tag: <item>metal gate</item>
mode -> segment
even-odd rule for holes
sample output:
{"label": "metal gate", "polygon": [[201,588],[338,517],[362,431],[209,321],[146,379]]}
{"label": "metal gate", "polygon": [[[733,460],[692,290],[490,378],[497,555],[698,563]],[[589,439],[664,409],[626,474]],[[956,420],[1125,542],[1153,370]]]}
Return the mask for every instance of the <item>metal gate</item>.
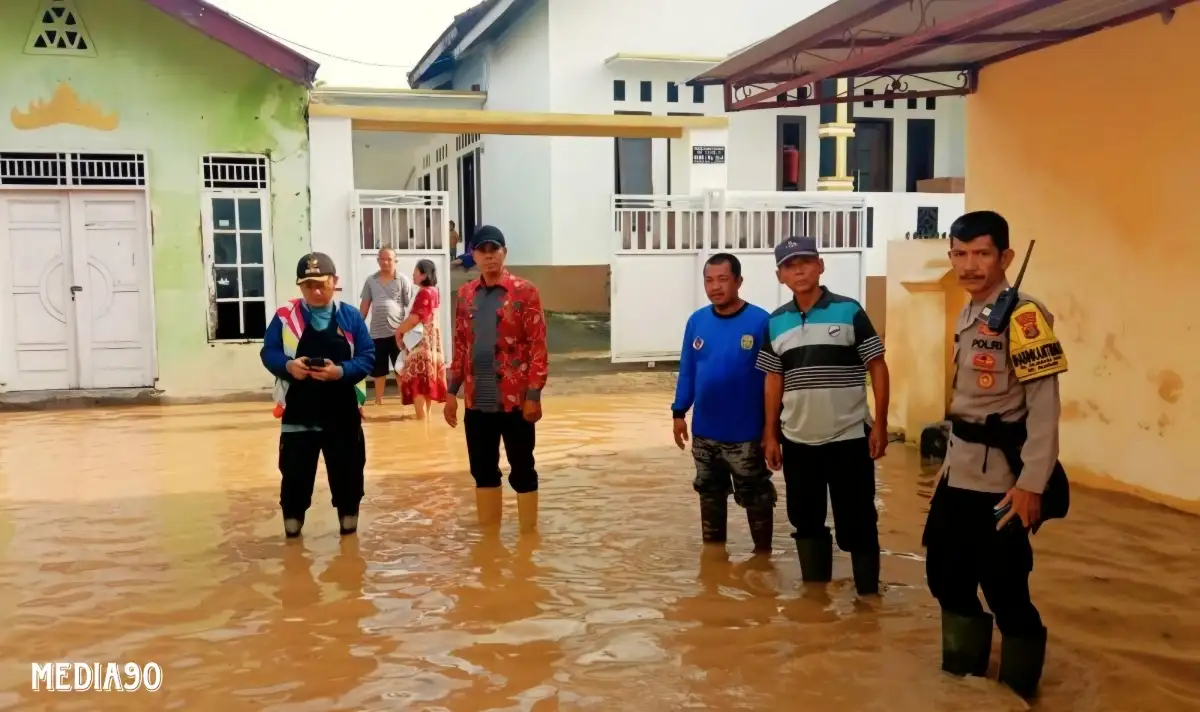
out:
{"label": "metal gate", "polygon": [[613,199],[615,249],[612,260],[611,315],[611,357],[613,362],[678,361],[686,320],[697,309],[708,303],[703,287],[702,266],[712,254],[723,252],[735,255],[742,263],[743,277],[742,298],[770,311],[789,299],[791,291],[777,282],[773,252],[776,243],[796,234],[817,238],[826,267],[821,281],[833,291],[864,302],[866,277],[863,249],[867,246],[867,213],[861,196],[834,196],[791,193],[743,193],[711,191],[699,196],[616,195]]}
{"label": "metal gate", "polygon": [[365,191],[356,191],[352,219],[352,234],[358,234],[357,244],[353,250],[352,275],[356,298],[365,280],[378,269],[376,262],[378,251],[385,246],[396,250],[397,273],[411,276],[417,262],[423,259],[432,260],[437,267],[440,297],[439,318],[447,363],[452,358],[453,294],[451,290],[449,224],[450,219],[450,194],[445,191]]}

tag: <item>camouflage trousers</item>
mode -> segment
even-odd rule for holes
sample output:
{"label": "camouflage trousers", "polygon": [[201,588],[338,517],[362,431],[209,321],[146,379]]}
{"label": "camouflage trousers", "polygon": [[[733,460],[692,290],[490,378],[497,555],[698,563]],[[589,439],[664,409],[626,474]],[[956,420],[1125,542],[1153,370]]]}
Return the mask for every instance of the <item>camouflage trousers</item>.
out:
{"label": "camouflage trousers", "polygon": [[755,441],[736,443],[726,443],[700,437],[693,437],[692,451],[697,473],[692,486],[702,499],[718,499],[724,502],[732,491],[736,504],[750,510],[772,509],[777,502],[777,491],[771,479],[772,472],[767,468],[760,442]]}

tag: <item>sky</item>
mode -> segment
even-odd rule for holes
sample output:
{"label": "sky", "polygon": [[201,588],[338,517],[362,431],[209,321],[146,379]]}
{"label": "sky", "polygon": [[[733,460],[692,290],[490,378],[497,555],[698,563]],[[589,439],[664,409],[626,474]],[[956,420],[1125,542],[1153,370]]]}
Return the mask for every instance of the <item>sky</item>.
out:
{"label": "sky", "polygon": [[329,85],[381,87],[407,87],[407,73],[448,26],[455,15],[476,4],[477,0],[207,0],[212,4],[263,30],[321,64],[317,79]]}

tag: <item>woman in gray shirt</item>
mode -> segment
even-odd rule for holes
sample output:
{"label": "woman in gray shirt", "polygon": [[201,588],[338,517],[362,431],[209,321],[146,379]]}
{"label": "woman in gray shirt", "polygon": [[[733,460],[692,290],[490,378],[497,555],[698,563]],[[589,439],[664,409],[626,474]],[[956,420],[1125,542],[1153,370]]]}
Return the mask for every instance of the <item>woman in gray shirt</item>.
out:
{"label": "woman in gray shirt", "polygon": [[412,284],[409,278],[396,272],[396,253],[391,247],[383,247],[376,258],[380,270],[366,280],[361,295],[360,311],[365,319],[370,312],[368,323],[370,334],[375,346],[375,365],[372,374],[375,385],[375,404],[382,405],[388,371],[399,371],[402,364],[400,349],[395,336],[396,329],[407,317],[412,297]]}

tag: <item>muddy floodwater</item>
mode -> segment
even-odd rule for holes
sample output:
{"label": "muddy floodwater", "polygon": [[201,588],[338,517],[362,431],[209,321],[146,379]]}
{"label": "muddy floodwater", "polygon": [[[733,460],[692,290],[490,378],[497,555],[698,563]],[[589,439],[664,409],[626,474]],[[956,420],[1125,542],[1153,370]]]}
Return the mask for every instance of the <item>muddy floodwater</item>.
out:
{"label": "muddy floodwater", "polygon": [[[0,710],[196,710],[237,711],[411,710],[830,711],[1023,710],[1027,705],[992,681],[955,679],[939,674],[939,612],[925,585],[920,530],[932,483],[910,450],[894,444],[879,468],[878,498],[886,591],[880,600],[857,600],[847,558],[838,554],[833,585],[805,590],[782,504],[776,511],[776,551],[769,559],[754,559],[742,511],[732,506],[728,557],[702,551],[691,460],[671,443],[666,392],[548,397],[537,443],[542,486],[541,537],[519,537],[511,491],[501,533],[486,537],[474,523],[473,499],[461,431],[402,419],[399,405],[369,408],[367,492],[359,536],[340,540],[322,471],[303,540],[285,543],[278,509],[277,428],[268,404],[151,407],[0,416]],[[1051,634],[1039,710],[1166,712],[1200,708],[1200,519],[1139,501],[1077,488],[1070,519],[1049,524],[1035,539],[1034,593]],[[156,662],[163,670],[163,686],[153,693],[32,693],[31,662]]]}

